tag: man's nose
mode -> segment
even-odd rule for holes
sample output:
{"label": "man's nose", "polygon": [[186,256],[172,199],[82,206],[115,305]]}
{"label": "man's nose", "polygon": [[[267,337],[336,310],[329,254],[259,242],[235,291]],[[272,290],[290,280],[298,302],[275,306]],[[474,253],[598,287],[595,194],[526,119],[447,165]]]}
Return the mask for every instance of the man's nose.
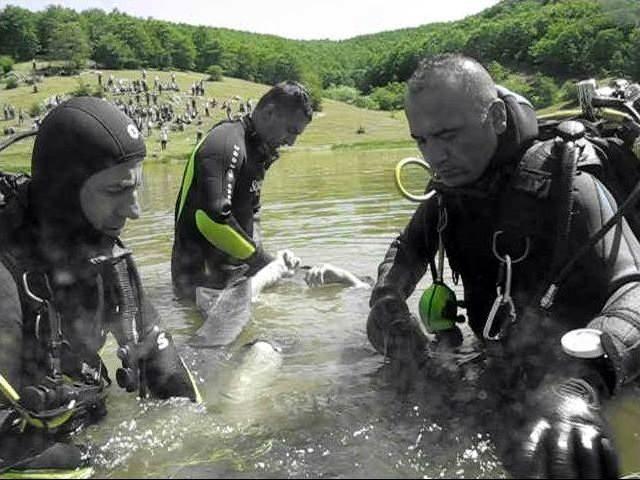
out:
{"label": "man's nose", "polygon": [[444,163],[446,163],[448,157],[446,149],[442,143],[437,139],[429,139],[429,141],[423,146],[420,149],[424,159],[436,170],[442,167]]}
{"label": "man's nose", "polygon": [[122,205],[119,213],[124,217],[134,220],[140,218],[141,208],[138,199],[137,190],[131,194],[131,195],[127,197],[126,201],[124,201]]}

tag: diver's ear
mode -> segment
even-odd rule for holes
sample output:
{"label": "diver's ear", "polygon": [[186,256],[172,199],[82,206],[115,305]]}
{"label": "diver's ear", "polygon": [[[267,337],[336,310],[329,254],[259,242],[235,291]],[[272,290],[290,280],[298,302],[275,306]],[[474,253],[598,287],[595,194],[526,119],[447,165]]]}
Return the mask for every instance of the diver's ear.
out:
{"label": "diver's ear", "polygon": [[489,107],[488,114],[489,119],[491,122],[496,133],[499,135],[505,132],[507,128],[507,120],[506,105],[502,99],[496,98]]}

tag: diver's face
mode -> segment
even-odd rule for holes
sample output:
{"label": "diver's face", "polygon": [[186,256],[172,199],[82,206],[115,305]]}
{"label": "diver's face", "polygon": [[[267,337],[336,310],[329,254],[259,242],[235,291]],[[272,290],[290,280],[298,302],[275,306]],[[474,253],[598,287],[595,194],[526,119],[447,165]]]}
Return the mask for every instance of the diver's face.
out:
{"label": "diver's face", "polygon": [[479,179],[486,170],[497,148],[498,136],[493,124],[494,115],[493,108],[499,108],[496,103],[479,108],[472,108],[473,103],[458,89],[445,83],[415,92],[408,92],[405,108],[411,133],[426,162],[430,165],[443,184],[450,187],[456,187],[469,184]]}
{"label": "diver's face", "polygon": [[301,135],[310,121],[301,109],[292,109],[284,107],[280,107],[274,104],[270,104],[265,107],[256,124],[256,128],[259,136],[273,150],[285,145],[292,146],[295,142],[300,133]]}
{"label": "diver's face", "polygon": [[138,158],[125,163],[116,165],[96,173],[87,179],[80,190],[80,204],[85,217],[96,230],[110,237],[118,238],[128,218],[133,219],[139,218],[140,208],[138,201],[137,190],[142,181],[142,159]]}

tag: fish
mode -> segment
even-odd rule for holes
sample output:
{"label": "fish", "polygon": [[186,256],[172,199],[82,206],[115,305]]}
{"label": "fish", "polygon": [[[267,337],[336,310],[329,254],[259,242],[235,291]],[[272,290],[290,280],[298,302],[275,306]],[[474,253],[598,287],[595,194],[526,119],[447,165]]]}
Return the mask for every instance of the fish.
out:
{"label": "fish", "polygon": [[249,280],[245,280],[237,284],[223,289],[213,289],[199,286],[196,290],[196,304],[204,319],[204,323],[187,342],[191,346],[202,348],[207,348],[227,346],[234,342],[251,319],[251,288]]}
{"label": "fish", "polygon": [[233,403],[237,404],[255,400],[263,390],[271,384],[280,370],[283,361],[281,349],[265,340],[257,340],[243,346],[239,353],[232,357],[232,373],[227,384],[222,388],[222,394],[226,403]]}
{"label": "fish", "polygon": [[261,415],[260,410],[252,407],[270,387],[280,372],[283,362],[282,349],[266,340],[256,340],[240,347],[230,354],[225,347],[210,349],[193,349],[198,357],[197,370],[203,381],[199,387],[205,404],[207,408],[223,415],[227,422],[238,416],[244,419]]}

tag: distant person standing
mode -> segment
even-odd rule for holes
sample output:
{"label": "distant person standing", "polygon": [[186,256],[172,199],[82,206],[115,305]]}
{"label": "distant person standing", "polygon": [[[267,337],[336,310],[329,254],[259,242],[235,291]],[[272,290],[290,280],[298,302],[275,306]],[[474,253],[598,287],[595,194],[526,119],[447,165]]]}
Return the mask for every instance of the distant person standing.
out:
{"label": "distant person standing", "polygon": [[164,126],[161,129],[160,137],[161,143],[161,150],[165,152],[166,148],[168,140],[168,133],[167,128],[168,127]]}

